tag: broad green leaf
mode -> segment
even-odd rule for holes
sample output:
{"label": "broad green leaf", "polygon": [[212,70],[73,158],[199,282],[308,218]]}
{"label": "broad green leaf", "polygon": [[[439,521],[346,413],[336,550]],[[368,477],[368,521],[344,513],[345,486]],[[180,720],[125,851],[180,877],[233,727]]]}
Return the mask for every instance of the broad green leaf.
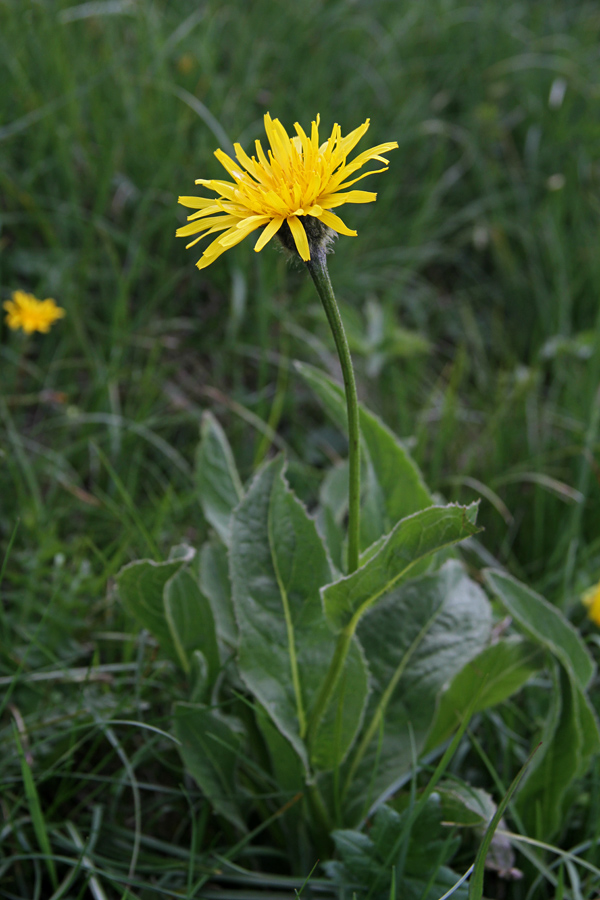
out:
{"label": "broad green leaf", "polygon": [[319,493],[319,506],[316,519],[316,524],[325,540],[331,559],[340,573],[343,569],[343,552],[345,536],[344,522],[348,511],[348,483],[349,471],[347,461],[343,461],[330,469],[322,481]]}
{"label": "broad green leaf", "polygon": [[360,818],[372,803],[412,766],[414,759],[422,750],[435,713],[436,700],[441,690],[488,642],[491,629],[491,607],[483,591],[466,574],[458,561],[448,561],[439,572],[409,581],[389,594],[366,614],[358,626],[357,636],[366,656],[371,676],[371,693],[360,736],[344,768],[344,789],[346,806],[351,818]]}
{"label": "broad green leaf", "polygon": [[515,635],[486,648],[457,673],[440,698],[434,722],[427,740],[426,750],[433,749],[447,739],[456,728],[473,699],[477,697],[473,712],[477,712],[502,702],[521,687],[544,663],[544,655],[539,647]]}
{"label": "broad green leaf", "polygon": [[337,571],[338,576],[342,573],[343,569],[345,535],[343,526],[336,520],[332,511],[329,507],[324,506],[320,506],[315,521],[320,534],[323,538],[330,558]]}
{"label": "broad green leaf", "polygon": [[[283,803],[290,799],[299,791],[304,790],[304,769],[297,753],[290,743],[277,728],[265,710],[257,704],[255,708],[256,712],[256,721],[266,743],[276,784],[281,791],[280,801]],[[294,808],[299,811],[299,806]]]}
{"label": "broad green leaf", "polygon": [[378,480],[363,439],[362,444],[363,448],[361,456],[361,507],[360,530],[360,550],[363,551],[392,529],[398,520],[398,517],[391,523],[385,513],[385,495]]}
{"label": "broad green leaf", "polygon": [[212,612],[209,602],[199,589],[195,579],[187,569],[180,569],[165,585],[163,594],[166,619],[180,664],[188,675],[191,669],[191,654],[197,650],[201,651],[208,667],[208,676],[210,684],[214,681],[220,668],[219,655]]}
{"label": "broad green leaf", "polygon": [[168,654],[172,659],[179,660],[179,656],[175,648],[165,614],[163,595],[165,584],[183,566],[183,561],[179,559],[171,562],[159,563],[148,560],[139,560],[126,565],[116,577],[120,595],[125,607],[143,627],[149,630],[158,640],[162,650]]}
{"label": "broad green leaf", "polygon": [[[400,519],[433,505],[433,500],[416,465],[398,438],[378,417],[361,405],[359,412],[365,465],[363,501],[369,512],[371,526],[363,536],[363,548],[382,534],[390,531]],[[313,390],[333,420],[343,431],[347,431],[346,403],[343,388],[318,369],[303,363],[295,363],[298,371]]]}
{"label": "broad green leaf", "polygon": [[[460,844],[460,838],[452,839],[442,821],[442,808],[439,797],[433,795],[423,805],[417,817],[411,824],[405,863],[406,875],[423,881],[422,891],[424,897],[433,897],[437,900],[439,895],[432,891],[425,893],[425,886],[435,870],[451,860]],[[397,855],[402,852],[402,844],[398,841],[403,835],[405,821],[410,820],[412,811],[408,808],[399,814],[389,806],[383,805],[375,814],[371,835],[382,859],[386,862],[398,862],[394,855],[394,849]]]}
{"label": "broad green leaf", "polygon": [[191,546],[188,543],[184,542],[173,546],[172,546],[169,552],[168,559],[169,562],[178,561],[187,563],[191,563],[196,557],[196,549]]}
{"label": "broad green leaf", "polygon": [[345,829],[340,829],[333,832],[332,836],[335,846],[338,859],[334,861],[330,860],[324,862],[323,867],[328,877],[335,882],[342,888],[350,884],[362,887],[366,890],[380,874],[381,864],[374,858],[373,843],[369,836],[357,830]]}
{"label": "broad green leaf", "polygon": [[[392,895],[407,900],[439,900],[458,880],[458,876],[445,865],[455,853],[460,841],[449,836],[448,830],[442,823],[441,806],[436,799],[430,798],[412,828],[407,833],[406,826],[408,811],[400,813],[388,806],[382,806],[376,812],[368,834],[348,829],[334,831],[332,835],[339,860],[324,863],[326,874],[342,888],[347,888],[349,884],[360,889],[360,896],[369,896],[374,900],[388,900]],[[460,900],[466,898],[466,888],[461,887],[452,895]],[[400,872],[397,893],[393,891],[395,870]]]}
{"label": "broad green leaf", "polygon": [[388,536],[387,534],[383,534],[360,553],[359,560],[359,566],[362,567],[373,557],[378,553],[387,540]]}
{"label": "broad green leaf", "polygon": [[319,723],[311,744],[311,763],[317,771],[326,771],[334,769],[344,758],[353,741],[362,720],[365,704],[369,691],[369,674],[363,653],[357,641],[353,640],[350,646],[345,668],[323,717]]}
{"label": "broad green leaf", "polygon": [[177,703],[174,710],[174,734],[180,742],[180,753],[187,768],[215,810],[243,831],[247,830],[239,803],[240,792],[235,780],[237,761],[242,752],[243,736],[239,731],[233,729],[230,723],[215,710],[199,704]]}
{"label": "broad green leaf", "polygon": [[192,703],[201,703],[206,699],[209,692],[210,685],[208,664],[204,655],[201,651],[196,650],[191,653],[190,666],[191,673],[190,676],[191,688],[189,698]]}
{"label": "broad green leaf", "polygon": [[227,549],[218,539],[206,541],[200,552],[200,589],[210,602],[219,638],[231,647],[237,646],[238,632],[233,608]]}
{"label": "broad green leaf", "polygon": [[587,698],[577,682],[562,668],[555,689],[555,703],[558,707],[559,715],[552,733],[542,744],[541,750],[543,757],[524,785],[518,797],[518,805],[527,831],[539,839],[549,839],[561,828],[564,820],[563,805],[573,781],[584,774],[588,767],[591,756],[600,749],[600,738],[596,716]]}
{"label": "broad green leaf", "polygon": [[[305,771],[299,756],[288,740],[284,737],[263,708],[256,704],[255,708],[257,724],[266,743],[275,784],[274,789],[274,801],[281,807],[293,800],[297,795],[305,793]],[[294,802],[279,821],[286,832],[289,845],[298,847],[305,834],[304,818],[307,812],[306,804]]]}
{"label": "broad green leaf", "polygon": [[[436,792],[441,799],[443,821],[446,825],[473,828],[476,836],[481,840],[497,811],[497,806],[490,794],[480,788],[475,788],[467,784],[448,780],[437,785]],[[503,834],[507,829],[503,819],[501,819],[489,845],[485,861],[485,868],[494,870],[499,873],[501,878],[519,878],[523,875],[515,866],[515,853],[510,838]]]}
{"label": "broad green leaf", "polygon": [[[404,516],[400,513],[390,522],[386,521],[384,490],[378,480],[377,475],[372,463],[362,426],[366,418],[372,415],[359,406],[359,419],[361,427],[361,498],[360,543],[361,548],[369,547],[383,533],[390,530],[399,518]],[[344,461],[331,470],[324,479],[320,495],[320,500],[323,507],[332,513],[336,523],[340,526],[342,541],[344,537],[343,522],[348,510],[348,462]],[[336,423],[342,431],[347,431],[346,401],[342,388],[319,371],[303,364],[296,365],[315,390]],[[402,475],[402,462],[396,473],[395,486],[396,490]],[[402,459],[406,452],[400,447]],[[341,568],[342,554],[337,568]],[[432,505],[430,499],[424,506]],[[404,514],[415,511],[411,509]]]}
{"label": "broad green leaf", "polygon": [[581,735],[581,750],[582,762],[580,766],[579,775],[582,775],[586,771],[589,758],[600,751],[600,731],[597,714],[595,708],[592,704],[588,695],[582,691],[579,690],[574,693],[578,707],[578,712]]}
{"label": "broad green leaf", "polygon": [[490,794],[480,788],[476,788],[464,783],[449,780],[440,782],[436,788],[436,792],[440,797],[444,822],[461,827],[486,827],[495,814],[497,807]]}
{"label": "broad green leaf", "polygon": [[555,606],[511,576],[494,569],[487,569],[484,573],[486,583],[511,615],[522,627],[526,632],[554,654],[583,690],[587,686],[595,671],[595,666],[589,653],[577,631]]}
{"label": "broad green leaf", "polygon": [[214,528],[226,545],[229,545],[231,513],[242,497],[243,491],[231,449],[223,430],[211,412],[205,412],[202,417],[201,438],[196,459],[196,481],[201,505],[206,519]]}
{"label": "broad green leaf", "polygon": [[433,505],[433,500],[416,465],[393,432],[377,417],[362,406],[360,412],[360,427],[368,452],[369,463],[373,470],[375,478],[380,488],[383,514],[383,533],[388,532],[400,519]]}
{"label": "broad green leaf", "polygon": [[326,616],[333,629],[340,630],[345,627],[353,627],[363,614],[381,597],[410,575],[419,574],[417,566],[433,553],[472,535],[478,531],[475,522],[478,504],[472,504],[468,507],[450,505],[443,507],[431,507],[406,518],[399,522],[387,538],[376,555],[354,573],[339,580],[323,589],[322,594]]}
{"label": "broad green leaf", "polygon": [[[525,782],[521,789],[519,800],[526,795],[528,782],[532,779],[535,772],[542,764],[546,754],[551,747],[561,716],[563,706],[560,679],[561,668],[559,664],[554,658],[550,657],[549,674],[552,680],[550,690],[545,690],[544,694],[548,701],[547,709],[542,708],[541,718],[542,722],[542,728],[536,740],[539,744],[539,748],[528,767],[525,777]],[[535,786],[531,793],[535,793]]]}
{"label": "broad green leaf", "polygon": [[347,433],[347,410],[344,391],[341,386],[321,370],[297,360],[294,365],[300,375],[313,391],[329,416],[339,429]]}
{"label": "broad green leaf", "polygon": [[[233,517],[230,558],[233,598],[239,630],[239,667],[243,680],[308,768],[308,759],[304,739],[308,717],[333,653],[335,637],[327,626],[321,604],[320,587],[332,579],[331,567],[314,523],[286,484],[283,476],[284,460],[278,457],[260,471]],[[355,670],[364,666],[360,654],[350,653],[343,679],[354,686],[357,693],[346,696],[340,715],[338,752],[344,756],[358,728],[366,696],[366,676],[362,692],[355,687],[362,678]]]}

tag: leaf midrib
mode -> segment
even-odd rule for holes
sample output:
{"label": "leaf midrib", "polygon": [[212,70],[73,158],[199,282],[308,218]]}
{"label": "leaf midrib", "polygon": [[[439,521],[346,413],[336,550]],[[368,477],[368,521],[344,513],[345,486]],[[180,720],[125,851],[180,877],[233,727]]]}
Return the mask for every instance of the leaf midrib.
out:
{"label": "leaf midrib", "polygon": [[439,606],[423,625],[403,655],[400,661],[381,696],[368,727],[354,756],[343,790],[342,799],[350,788],[353,777],[365,753],[374,737],[380,722],[383,721],[387,707],[397,686],[414,654],[443,610],[444,605],[441,601]]}

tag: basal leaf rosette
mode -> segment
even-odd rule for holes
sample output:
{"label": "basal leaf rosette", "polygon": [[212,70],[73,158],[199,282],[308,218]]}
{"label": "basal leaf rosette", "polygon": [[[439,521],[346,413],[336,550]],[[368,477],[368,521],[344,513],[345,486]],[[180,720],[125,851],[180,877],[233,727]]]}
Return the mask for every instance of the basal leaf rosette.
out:
{"label": "basal leaf rosette", "polygon": [[[381,154],[398,147],[397,141],[382,143],[363,152],[348,163],[347,158],[369,128],[369,119],[343,138],[339,124],[334,124],[330,137],[321,144],[319,136],[319,115],[312,123],[310,137],[297,122],[294,136],[290,137],[281,122],[267,114],[263,118],[270,147],[265,154],[260,140],[255,141],[256,156],[249,157],[239,143],[234,144],[236,160],[219,149],[214,154],[234,181],[197,179],[195,183],[206,187],[218,196],[212,198],[185,196],[179,197],[179,203],[196,211],[188,216],[188,224],[178,229],[176,235],[182,237],[197,236],[188,244],[189,248],[208,235],[219,234],[207,247],[197,265],[201,269],[211,264],[224,252],[262,226],[263,230],[254,248],[258,253],[277,233],[307,263],[310,259],[315,230],[323,236],[330,235],[329,229],[348,236],[357,235],[332,210],[346,203],[367,203],[376,200],[376,193],[350,188],[364,177],[387,170],[388,160]],[[383,166],[352,177],[370,161],[382,162]]]}

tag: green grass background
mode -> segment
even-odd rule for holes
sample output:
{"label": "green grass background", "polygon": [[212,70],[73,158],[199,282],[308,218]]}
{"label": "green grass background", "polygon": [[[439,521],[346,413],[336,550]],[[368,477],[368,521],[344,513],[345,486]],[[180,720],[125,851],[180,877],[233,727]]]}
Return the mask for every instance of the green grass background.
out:
{"label": "green grass background", "polygon": [[[77,834],[103,873],[106,897],[124,896],[132,857],[141,898],[191,890],[205,859],[234,840],[210,826],[207,809],[184,777],[173,744],[155,732],[110,722],[143,721],[168,729],[172,674],[162,669],[121,611],[111,578],[122,565],[137,556],[164,557],[182,539],[197,544],[207,532],[193,489],[192,464],[202,409],[212,408],[224,424],[244,476],[270,450],[272,427],[289,453],[293,485],[310,504],[327,462],[345,453],[343,442],[292,371],[295,357],[335,370],[326,324],[307,277],[270,246],[257,256],[249,240],[200,273],[194,267],[199,248],[187,251],[173,233],[186,218],[176,196],[194,192],[193,179],[221,174],[212,151],[234,140],[251,147],[267,110],[290,127],[320,115],[324,134],[338,121],[344,133],[371,118],[364,146],[396,139],[389,172],[364,184],[379,193],[376,204],[344,208],[344,219],[359,235],[339,240],[329,266],[352,342],[361,395],[409,444],[431,488],[451,500],[482,498],[480,555],[491,554],[562,608],[595,640],[593,627],[584,623],[579,594],[600,576],[599,406],[600,12],[596,3],[409,0],[205,0],[75,3],[62,0],[0,0],[0,298],[19,288],[54,298],[68,313],[49,335],[25,338],[1,326],[0,361],[0,539],[7,554],[0,618],[1,781],[10,860],[5,897],[41,896],[49,875],[38,857],[39,830],[19,821],[29,813],[13,733],[16,727],[37,780],[43,818],[55,852],[77,853]],[[482,733],[507,784],[531,730],[515,708],[511,728],[485,721]],[[565,815],[565,840],[590,839],[598,818],[600,783],[592,773],[589,787]],[[90,664],[122,667],[96,682],[84,677]]]}

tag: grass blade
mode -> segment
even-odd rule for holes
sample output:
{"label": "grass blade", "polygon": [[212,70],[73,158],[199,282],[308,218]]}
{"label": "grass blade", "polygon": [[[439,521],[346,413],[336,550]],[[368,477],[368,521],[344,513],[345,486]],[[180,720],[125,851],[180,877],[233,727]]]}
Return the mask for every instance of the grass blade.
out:
{"label": "grass blade", "polygon": [[58,889],[58,880],[50,842],[39,796],[30,766],[23,750],[18,731],[15,726],[14,736],[20,761],[25,795],[35,834],[40,848],[44,855],[46,864],[54,890]]}
{"label": "grass blade", "polygon": [[495,814],[488,826],[476,857],[473,874],[469,886],[468,900],[481,900],[483,893],[483,880],[487,854],[496,829],[510,801],[534,756],[541,744],[537,745],[513,781],[499,805]]}

